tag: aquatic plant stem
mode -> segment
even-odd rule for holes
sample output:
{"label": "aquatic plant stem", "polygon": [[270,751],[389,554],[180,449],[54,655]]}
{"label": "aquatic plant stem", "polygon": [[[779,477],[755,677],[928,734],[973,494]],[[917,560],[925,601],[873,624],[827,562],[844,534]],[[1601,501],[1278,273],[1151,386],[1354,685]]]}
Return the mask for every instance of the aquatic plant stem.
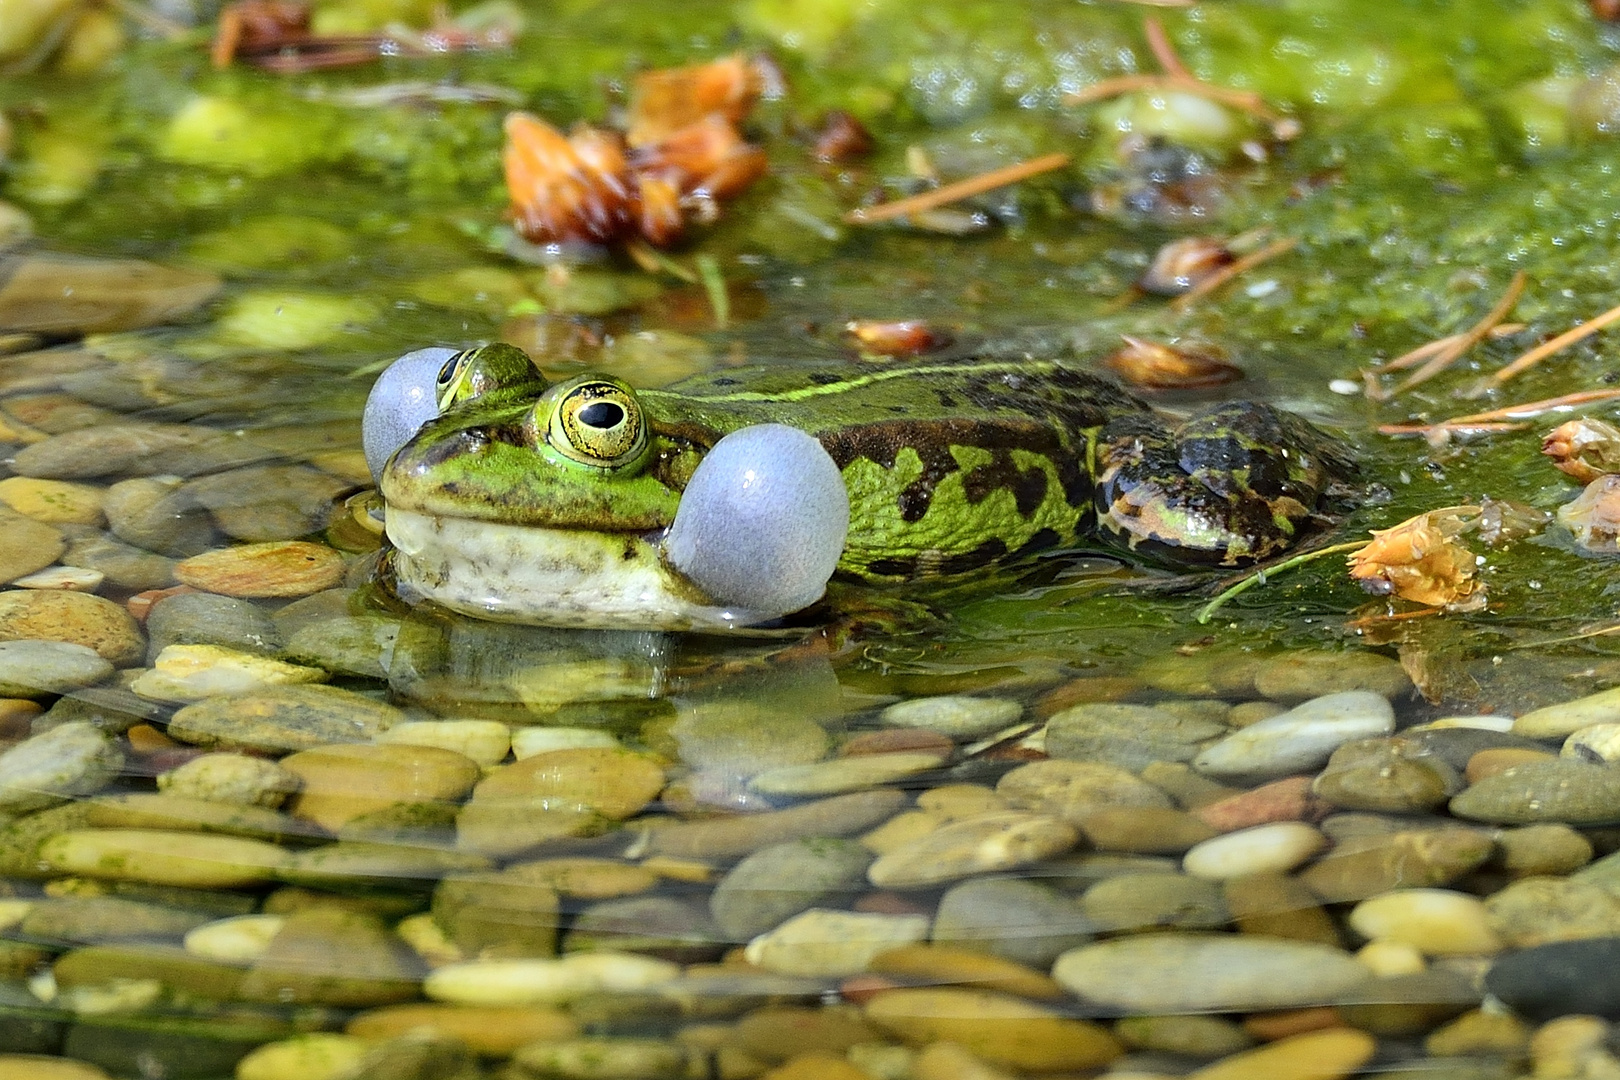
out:
{"label": "aquatic plant stem", "polygon": [[1250,574],[1216,596],[1197,612],[1195,620],[1199,625],[1207,624],[1216,612],[1230,600],[1256,586],[1264,583],[1273,575],[1302,565],[1328,555],[1351,552],[1366,547],[1371,541],[1365,540],[1342,543],[1318,549],[1298,555]]}
{"label": "aquatic plant stem", "polygon": [[718,260],[712,254],[704,253],[696,256],[694,260],[700,278],[714,314],[716,328],[722,330],[727,329],[729,325],[730,306],[727,288]]}

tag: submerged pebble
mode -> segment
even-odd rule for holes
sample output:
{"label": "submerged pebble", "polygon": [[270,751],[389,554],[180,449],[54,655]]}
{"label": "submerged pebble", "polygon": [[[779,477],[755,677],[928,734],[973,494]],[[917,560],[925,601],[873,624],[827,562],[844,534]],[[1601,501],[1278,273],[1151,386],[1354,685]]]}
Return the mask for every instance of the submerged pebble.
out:
{"label": "submerged pebble", "polygon": [[1083,1000],[1105,1008],[1145,1013],[1282,1009],[1330,1002],[1368,979],[1371,974],[1346,953],[1320,944],[1247,936],[1154,933],[1079,947],[1060,956],[1052,969],[1053,977]]}
{"label": "submerged pebble", "polygon": [[883,722],[894,726],[923,728],[960,740],[975,738],[998,730],[1017,720],[1023,710],[1017,701],[997,698],[957,696],[920,697],[888,706],[879,715]]}
{"label": "submerged pebble", "polygon": [[0,642],[0,698],[34,698],[62,694],[101,682],[114,672],[113,665],[88,646],[58,641],[13,640]]}
{"label": "submerged pebble", "polygon": [[111,663],[122,666],[138,662],[145,652],[145,640],[140,628],[123,608],[102,597],[80,593],[15,590],[0,593],[0,641],[35,640],[71,643],[89,648]]}
{"label": "submerged pebble", "polygon": [[1360,689],[1313,698],[1280,715],[1262,720],[1229,735],[1193,758],[1194,767],[1205,774],[1222,778],[1273,778],[1320,768],[1338,747],[1351,740],[1388,734],[1394,727],[1394,713],[1385,697]]}

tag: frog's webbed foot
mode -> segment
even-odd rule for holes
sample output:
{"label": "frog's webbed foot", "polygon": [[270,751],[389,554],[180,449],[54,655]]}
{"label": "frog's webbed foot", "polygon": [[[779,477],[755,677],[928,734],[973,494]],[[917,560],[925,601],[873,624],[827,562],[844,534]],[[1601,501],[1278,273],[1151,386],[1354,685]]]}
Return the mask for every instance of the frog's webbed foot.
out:
{"label": "frog's webbed foot", "polygon": [[1354,475],[1356,469],[1346,447],[1301,418],[1263,403],[1229,402],[1203,410],[1174,427],[1151,415],[1135,415],[1114,421],[1100,431],[1096,446],[1096,505],[1100,531],[1134,550],[1178,562],[1235,566],[1268,559],[1291,547],[1318,516],[1318,507],[1329,487]]}

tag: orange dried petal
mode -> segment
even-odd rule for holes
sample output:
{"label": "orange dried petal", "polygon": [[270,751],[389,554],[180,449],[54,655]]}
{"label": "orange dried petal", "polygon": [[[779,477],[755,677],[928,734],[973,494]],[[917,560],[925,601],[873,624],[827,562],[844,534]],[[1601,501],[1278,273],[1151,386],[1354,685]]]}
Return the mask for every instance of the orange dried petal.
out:
{"label": "orange dried petal", "polygon": [[1200,343],[1168,344],[1125,335],[1125,346],[1103,360],[1103,364],[1133,386],[1157,389],[1186,389],[1216,386],[1242,379],[1245,375],[1241,369],[1227,362],[1218,348]]}
{"label": "orange dried petal", "polygon": [[646,72],[636,78],[631,98],[627,139],[630,146],[639,148],[663,141],[675,132],[713,116],[732,124],[740,124],[747,116],[761,93],[764,81],[758,63],[738,54],[708,63]]}
{"label": "orange dried petal", "polygon": [[862,352],[882,356],[912,356],[938,348],[950,342],[950,335],[933,327],[923,320],[853,320],[847,324],[846,329],[858,344]]}
{"label": "orange dried petal", "polygon": [[680,204],[681,194],[677,186],[668,177],[640,175],[636,178],[637,185],[636,214],[637,227],[641,235],[654,246],[664,247],[676,242],[684,231],[685,223]]}
{"label": "orange dried petal", "polygon": [[1371,542],[1348,558],[1350,576],[1369,592],[1379,595],[1391,595],[1430,606],[1451,606],[1469,600],[1481,587],[1474,579],[1475,557],[1471,551],[1451,539],[1448,519],[1437,519],[1434,513],[1421,514],[1387,530],[1375,531]]}
{"label": "orange dried petal", "polygon": [[1571,530],[1580,546],[1586,550],[1605,553],[1620,551],[1620,474],[1603,474],[1590,483],[1576,499],[1560,507],[1557,512],[1558,521]]}
{"label": "orange dried petal", "polygon": [[534,242],[610,242],[623,236],[631,225],[628,165],[616,134],[583,126],[568,137],[543,120],[528,113],[514,112],[505,119],[507,141],[502,155],[514,224],[520,234]]}
{"label": "orange dried petal", "polygon": [[1552,458],[1556,467],[1581,483],[1588,484],[1601,475],[1620,472],[1620,429],[1602,420],[1591,418],[1580,418],[1561,424],[1543,439],[1542,452]]}
{"label": "orange dried petal", "polygon": [[655,145],[639,148],[631,157],[636,172],[665,175],[671,178],[683,193],[718,199],[732,198],[765,172],[766,158],[762,150],[747,143],[729,123],[720,117],[711,117],[673,133]]}

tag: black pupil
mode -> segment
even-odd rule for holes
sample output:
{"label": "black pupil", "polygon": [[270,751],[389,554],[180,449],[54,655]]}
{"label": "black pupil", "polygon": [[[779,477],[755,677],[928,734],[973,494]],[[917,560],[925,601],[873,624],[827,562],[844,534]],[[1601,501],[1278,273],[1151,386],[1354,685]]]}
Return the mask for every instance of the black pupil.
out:
{"label": "black pupil", "polygon": [[577,415],[578,421],[587,426],[601,430],[609,430],[621,423],[624,418],[624,409],[619,405],[604,401],[596,401],[582,408]]}

